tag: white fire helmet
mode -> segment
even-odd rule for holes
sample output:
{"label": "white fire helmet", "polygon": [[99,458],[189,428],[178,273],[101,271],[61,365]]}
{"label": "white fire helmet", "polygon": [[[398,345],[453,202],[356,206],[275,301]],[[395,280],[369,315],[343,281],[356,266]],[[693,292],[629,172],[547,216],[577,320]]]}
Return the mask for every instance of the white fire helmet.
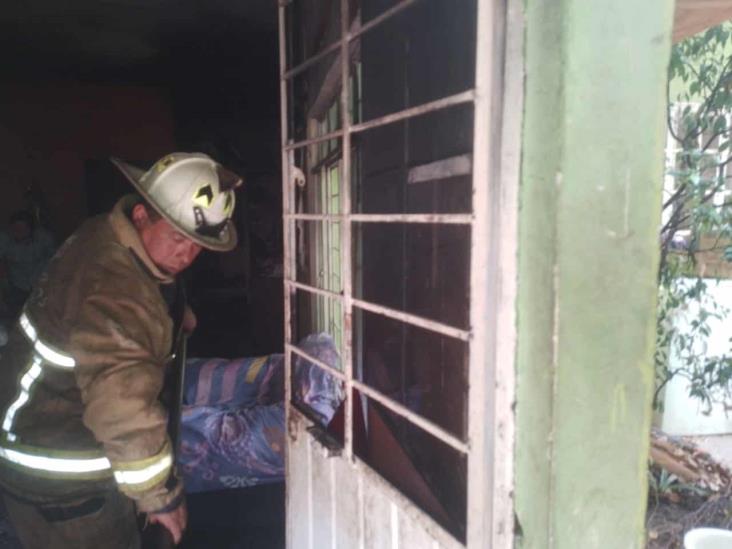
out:
{"label": "white fire helmet", "polygon": [[192,240],[206,248],[218,251],[227,251],[236,247],[237,235],[231,218],[235,205],[234,189],[242,183],[242,179],[203,153],[172,153],[158,160],[147,172],[115,158],[111,159],[148,203],[167,220]]}

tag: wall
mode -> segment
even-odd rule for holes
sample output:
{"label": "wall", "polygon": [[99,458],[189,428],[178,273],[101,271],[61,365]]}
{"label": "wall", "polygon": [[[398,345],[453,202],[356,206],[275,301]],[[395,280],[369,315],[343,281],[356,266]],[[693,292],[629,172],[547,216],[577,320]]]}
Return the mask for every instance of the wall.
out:
{"label": "wall", "polygon": [[167,96],[162,89],[150,87],[99,85],[65,82],[0,85],[0,172],[2,179],[3,199],[0,203],[0,226],[9,213],[24,206],[23,193],[30,184],[38,189],[47,207],[49,227],[61,238],[67,236],[86,217],[87,209],[84,187],[84,164],[87,159],[104,158],[112,155],[139,162],[151,161],[175,149],[173,120]]}
{"label": "wall", "polygon": [[[660,428],[670,435],[703,435],[732,433],[732,419],[722,403],[715,403],[709,408],[700,400],[689,395],[689,382],[681,376],[675,376],[665,387],[663,398],[664,408],[661,414]],[[697,341],[693,349],[698,355],[708,357],[719,356],[728,353],[730,347],[729,320],[710,318],[708,322],[710,331],[709,336],[703,341]],[[708,288],[704,309],[712,309],[712,302],[724,309],[732,310],[732,280],[707,280]],[[675,327],[681,334],[691,332],[691,323],[698,318],[700,306],[693,302],[686,311],[680,311],[673,321]],[[683,366],[683,359],[672,348],[669,358],[669,369],[675,370]],[[696,279],[687,279],[681,283],[693,284]]]}
{"label": "wall", "polygon": [[673,0],[603,2],[526,0],[526,71],[519,224],[518,339],[517,357],[516,528],[519,548],[642,547],[647,489],[647,462],[653,382],[652,360],[655,330],[656,278],[664,138],[666,68],[669,59]]}

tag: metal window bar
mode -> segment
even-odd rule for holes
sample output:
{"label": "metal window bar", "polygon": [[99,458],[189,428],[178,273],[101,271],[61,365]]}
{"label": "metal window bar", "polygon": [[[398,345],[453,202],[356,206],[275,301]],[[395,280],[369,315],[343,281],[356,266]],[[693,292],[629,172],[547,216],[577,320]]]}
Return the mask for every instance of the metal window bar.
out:
{"label": "metal window bar", "polygon": [[287,353],[293,353],[312,363],[326,371],[334,377],[345,383],[346,383],[346,374],[342,371],[318,359],[311,356],[292,343],[286,343],[285,348]]}
{"label": "metal window bar", "polygon": [[354,455],[353,443],[353,366],[352,347],[353,343],[352,326],[352,236],[351,231],[352,227],[349,217],[351,213],[351,113],[350,104],[350,57],[349,53],[350,43],[349,39],[350,11],[349,0],[340,0],[341,10],[341,50],[340,54],[341,70],[341,126],[343,130],[342,145],[342,167],[340,209],[345,219],[340,223],[341,233],[341,259],[343,299],[342,311],[343,343],[343,350],[342,354],[344,370],[346,375],[346,395],[344,417],[344,435],[345,457],[351,461]]}
{"label": "metal window bar", "polygon": [[[437,321],[370,302],[359,299],[351,296],[351,300],[352,305],[375,314],[396,320],[463,341],[469,341],[471,338],[471,331],[460,329]],[[285,285],[328,298],[331,298],[345,304],[345,295],[328,290],[311,286],[294,280],[286,279]]]}
{"label": "metal window bar", "polygon": [[[280,85],[280,111],[282,183],[283,212],[292,211],[294,188],[290,180],[291,166],[294,162],[294,151],[286,149],[288,138],[288,122],[287,109],[288,96],[287,81],[281,78]],[[293,263],[294,256],[292,244],[294,240],[295,223],[283,217],[283,270],[284,278],[292,278],[296,272]],[[279,62],[282,69],[286,66],[286,39],[285,34],[286,4],[281,2],[278,12],[279,38]],[[292,338],[291,318],[292,314],[291,308],[291,287],[283,284],[284,312],[285,323],[284,330],[285,342],[290,342]],[[291,353],[285,353],[285,401],[289,403],[292,399],[291,380]],[[285,406],[286,425],[289,420],[290,410],[289,406]],[[286,463],[286,468],[290,467]]]}
{"label": "metal window bar", "polygon": [[[345,34],[347,40],[351,41],[357,38],[371,29],[377,26],[382,22],[390,18],[420,0],[404,0],[366,23],[355,28],[351,31],[347,30]],[[301,73],[335,51],[341,48],[342,44],[341,40],[331,44],[298,65],[284,72],[281,76],[282,79],[288,80]],[[349,17],[341,15],[341,21],[347,21]]]}
{"label": "metal window bar", "polygon": [[285,149],[288,150],[305,147],[314,144],[331,139],[341,137],[347,133],[351,134],[361,132],[438,110],[458,105],[475,101],[475,90],[468,90],[457,94],[388,114],[351,126],[327,134],[284,145]]}
{"label": "metal window bar", "polygon": [[433,422],[424,418],[403,405],[384,395],[377,390],[358,380],[353,379],[349,381],[345,373],[311,356],[293,344],[286,344],[286,350],[299,356],[325,371],[330,375],[343,382],[346,386],[350,385],[371,399],[384,406],[401,417],[408,419],[409,421],[458,451],[465,454],[469,453],[469,445]]}
{"label": "metal window bar", "polygon": [[470,225],[475,217],[471,214],[349,214],[323,214],[301,213],[290,213],[285,215],[285,219],[308,221],[320,221],[322,222],[347,220],[356,223],[410,223],[433,224],[449,224]]}
{"label": "metal window bar", "polygon": [[358,299],[352,298],[351,300],[353,304],[360,308],[392,319],[401,321],[410,324],[435,332],[464,341],[468,341],[472,338],[470,331],[464,330],[447,325],[443,323],[422,317]]}
{"label": "metal window bar", "polygon": [[401,417],[408,420],[446,444],[458,451],[464,454],[469,453],[469,445],[445,430],[434,423],[417,414],[405,406],[384,395],[378,391],[358,380],[352,380],[352,385],[360,392],[384,406]]}

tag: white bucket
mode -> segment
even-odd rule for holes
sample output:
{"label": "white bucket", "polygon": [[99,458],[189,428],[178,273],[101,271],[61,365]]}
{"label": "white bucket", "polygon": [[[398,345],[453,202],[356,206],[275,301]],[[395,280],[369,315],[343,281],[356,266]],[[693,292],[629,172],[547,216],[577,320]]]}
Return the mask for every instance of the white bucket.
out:
{"label": "white bucket", "polygon": [[699,528],[688,531],[684,537],[684,549],[732,549],[732,531],[710,528]]}

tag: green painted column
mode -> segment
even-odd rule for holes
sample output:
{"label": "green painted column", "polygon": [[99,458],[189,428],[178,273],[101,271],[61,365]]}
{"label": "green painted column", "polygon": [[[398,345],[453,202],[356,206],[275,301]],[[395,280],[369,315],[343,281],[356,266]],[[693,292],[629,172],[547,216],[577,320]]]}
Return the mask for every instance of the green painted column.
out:
{"label": "green painted column", "polygon": [[653,382],[652,360],[655,328],[656,276],[665,126],[665,88],[674,0],[561,1],[525,0],[525,86],[519,224],[516,485],[517,548],[642,548],[647,486],[646,475]]}

